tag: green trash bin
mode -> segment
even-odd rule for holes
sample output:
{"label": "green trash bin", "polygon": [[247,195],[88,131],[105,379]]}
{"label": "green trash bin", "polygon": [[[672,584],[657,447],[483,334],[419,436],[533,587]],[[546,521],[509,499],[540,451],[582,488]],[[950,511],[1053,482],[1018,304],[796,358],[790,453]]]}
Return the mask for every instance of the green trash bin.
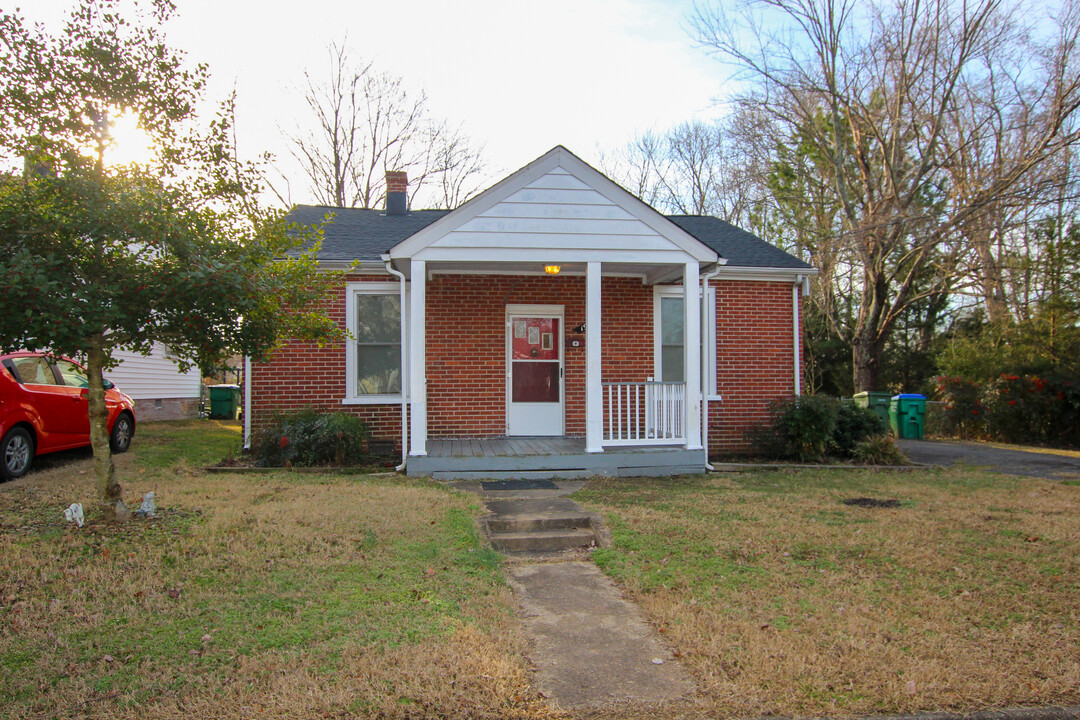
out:
{"label": "green trash bin", "polygon": [[236,385],[223,384],[208,386],[210,405],[210,417],[216,419],[225,419],[236,420],[240,397],[240,387]]}
{"label": "green trash bin", "polygon": [[854,401],[857,406],[870,409],[881,418],[883,428],[888,428],[890,423],[890,408],[891,394],[888,392],[865,391],[853,395]]}
{"label": "green trash bin", "polygon": [[889,411],[891,428],[896,437],[900,439],[922,439],[924,434],[924,421],[926,405],[926,396],[919,394],[898,394],[891,399]]}

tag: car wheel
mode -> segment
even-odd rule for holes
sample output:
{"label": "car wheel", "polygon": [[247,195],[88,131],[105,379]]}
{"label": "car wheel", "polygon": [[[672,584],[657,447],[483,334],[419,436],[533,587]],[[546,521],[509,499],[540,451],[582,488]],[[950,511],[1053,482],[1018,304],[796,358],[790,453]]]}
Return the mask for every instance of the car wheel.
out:
{"label": "car wheel", "polygon": [[133,434],[133,421],[130,415],[126,412],[122,412],[118,417],[114,424],[110,437],[110,445],[113,453],[122,453],[127,451],[130,446]]}
{"label": "car wheel", "polygon": [[32,435],[24,427],[15,427],[8,432],[0,443],[0,475],[6,479],[13,479],[23,476],[30,468],[34,455],[34,445]]}

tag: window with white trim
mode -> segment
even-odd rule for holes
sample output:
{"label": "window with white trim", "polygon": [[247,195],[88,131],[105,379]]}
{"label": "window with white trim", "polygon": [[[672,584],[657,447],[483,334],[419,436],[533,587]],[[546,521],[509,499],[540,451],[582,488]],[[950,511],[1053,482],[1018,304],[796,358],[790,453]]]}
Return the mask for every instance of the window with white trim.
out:
{"label": "window with white trim", "polygon": [[[684,324],[684,295],[682,286],[655,286],[654,291],[654,371],[656,380],[667,382],[683,382],[685,369]],[[716,393],[716,300],[715,287],[707,289],[706,311],[702,314],[703,324],[701,339],[707,349],[705,390],[709,399],[719,399]]]}
{"label": "window with white trim", "polygon": [[347,288],[347,328],[351,336],[346,345],[346,396],[342,402],[349,404],[372,404],[401,402],[404,377],[401,342],[403,317],[407,316],[407,308],[402,312],[399,284],[395,283],[348,283]]}
{"label": "window with white trim", "polygon": [[658,356],[657,379],[666,382],[683,382],[685,365],[684,328],[684,298],[680,296],[672,297],[662,295],[658,298],[659,306],[659,339],[660,351]]}

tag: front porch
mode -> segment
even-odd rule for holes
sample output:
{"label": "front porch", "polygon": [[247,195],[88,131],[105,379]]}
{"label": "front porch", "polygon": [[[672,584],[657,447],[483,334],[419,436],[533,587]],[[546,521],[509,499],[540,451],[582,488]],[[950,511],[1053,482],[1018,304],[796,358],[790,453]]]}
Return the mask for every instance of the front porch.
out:
{"label": "front porch", "polygon": [[410,457],[407,467],[409,476],[430,476],[434,479],[488,480],[507,479],[577,479],[595,475],[610,476],[663,476],[703,471],[706,460],[704,449],[688,450],[683,447],[668,445],[644,445],[610,448],[601,453],[587,453],[585,438],[565,437],[462,437],[427,440],[428,455]]}

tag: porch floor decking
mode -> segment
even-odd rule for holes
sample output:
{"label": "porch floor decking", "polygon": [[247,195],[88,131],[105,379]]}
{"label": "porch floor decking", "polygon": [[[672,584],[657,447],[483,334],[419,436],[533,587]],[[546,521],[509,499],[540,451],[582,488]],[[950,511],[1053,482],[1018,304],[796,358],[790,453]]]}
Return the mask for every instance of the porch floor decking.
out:
{"label": "porch floor decking", "polygon": [[494,438],[467,438],[437,439],[428,441],[428,457],[499,457],[576,454],[585,452],[585,438],[555,437],[496,437]]}
{"label": "porch floor decking", "polygon": [[430,476],[437,480],[533,479],[548,478],[577,479],[595,475],[618,476],[663,476],[704,471],[705,450],[690,450],[677,446],[649,446],[608,448],[602,453],[586,453],[584,438],[562,437],[488,437],[483,438],[441,438],[427,440],[427,456],[409,457],[406,471],[413,476]]}

